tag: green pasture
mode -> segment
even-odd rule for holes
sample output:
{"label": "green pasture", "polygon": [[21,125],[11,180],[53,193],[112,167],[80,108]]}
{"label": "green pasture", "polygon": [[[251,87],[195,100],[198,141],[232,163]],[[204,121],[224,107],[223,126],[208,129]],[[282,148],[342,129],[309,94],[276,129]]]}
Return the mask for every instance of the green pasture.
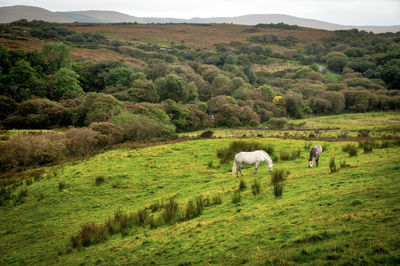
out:
{"label": "green pasture", "polygon": [[[292,119],[288,120],[288,125],[294,129],[270,130],[267,124],[262,124],[258,129],[240,129],[222,128],[212,129],[215,137],[241,137],[245,135],[247,137],[256,137],[261,134],[268,137],[292,137],[296,138],[307,137],[313,137],[332,138],[348,136],[353,137],[358,136],[358,131],[364,129],[370,131],[369,137],[379,137],[391,135],[394,136],[399,136],[400,132],[400,112],[370,112],[368,113],[352,113],[324,116],[318,116],[301,119]],[[203,130],[181,133],[182,136],[198,136]]]}
{"label": "green pasture", "polygon": [[[274,167],[289,170],[290,174],[285,183],[282,197],[276,198],[272,192],[269,173],[265,164],[261,164],[257,175],[252,174],[253,166],[246,167],[243,172],[247,188],[241,194],[243,199],[237,204],[232,203],[232,192],[238,189],[239,179],[231,175],[232,162],[221,166],[216,155],[217,150],[228,146],[234,139],[204,139],[138,149],[120,148],[104,152],[90,158],[45,168],[46,172],[42,177],[14,188],[11,199],[0,206],[0,265],[39,264],[75,265],[80,264],[129,264],[133,265],[150,264],[186,265],[191,264],[316,264],[396,264],[400,262],[400,147],[376,149],[366,155],[361,149],[355,158],[342,151],[343,142],[325,143],[316,141],[310,144],[322,144],[327,149],[322,153],[319,168],[308,168],[309,145],[306,141],[268,138],[246,139],[273,145],[275,150],[271,157],[278,157],[280,151],[301,150],[301,157],[291,161],[275,161]],[[185,222],[179,222],[152,229],[148,227],[132,227],[126,236],[119,234],[110,236],[102,243],[79,249],[72,248],[71,237],[77,234],[82,224],[93,222],[98,224],[103,223],[119,209],[126,213],[132,213],[157,201],[165,201],[172,197],[182,206],[189,200],[201,196],[205,197],[220,194],[223,204],[207,207],[201,216]],[[338,164],[345,161],[347,166],[330,175],[329,160],[334,156]],[[261,193],[257,196],[253,195],[250,188],[255,178],[261,181]],[[26,189],[28,195],[17,201],[16,196]],[[104,183],[96,185],[97,177],[104,177]],[[65,183],[65,188],[59,192],[59,183]]]}

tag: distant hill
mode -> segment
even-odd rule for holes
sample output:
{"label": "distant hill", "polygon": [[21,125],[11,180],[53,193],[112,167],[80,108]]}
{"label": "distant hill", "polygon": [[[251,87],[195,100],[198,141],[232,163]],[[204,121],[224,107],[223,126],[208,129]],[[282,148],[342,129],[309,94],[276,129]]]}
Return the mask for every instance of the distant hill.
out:
{"label": "distant hill", "polygon": [[31,6],[24,6],[21,5],[17,6],[1,7],[0,10],[0,23],[9,23],[18,20],[22,19],[26,19],[30,21],[33,20],[40,20],[52,22],[63,23],[74,22],[75,20],[62,15],[42,8]]}
{"label": "distant hill", "polygon": [[86,11],[82,11],[60,12],[55,12],[66,17],[73,19],[74,21],[83,22],[106,23],[128,22],[132,22],[145,23],[143,19],[138,17],[131,16],[126,14],[114,11],[105,11],[91,10]]}
{"label": "distant hill", "polygon": [[104,23],[132,22],[143,23],[228,23],[248,25],[254,25],[262,23],[283,23],[305,27],[327,30],[346,30],[355,28],[360,30],[371,31],[376,33],[389,32],[396,32],[400,31],[400,25],[390,26],[350,26],[335,24],[313,19],[308,19],[280,14],[256,14],[233,17],[192,18],[192,19],[167,18],[147,17],[137,17],[114,11],[102,11],[96,10],[84,11],[54,12],[41,8],[29,6],[12,6],[10,7],[0,7],[0,23],[9,23],[20,19],[35,20],[40,20],[63,23],[68,22],[81,22]]}

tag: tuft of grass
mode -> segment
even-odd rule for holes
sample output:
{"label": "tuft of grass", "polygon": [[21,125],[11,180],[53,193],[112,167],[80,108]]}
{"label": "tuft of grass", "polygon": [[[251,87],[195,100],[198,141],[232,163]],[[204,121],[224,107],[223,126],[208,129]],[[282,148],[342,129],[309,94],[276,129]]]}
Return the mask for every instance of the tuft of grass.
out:
{"label": "tuft of grass", "polygon": [[246,189],[247,187],[247,186],[244,179],[241,179],[239,185],[239,190],[242,191]]}
{"label": "tuft of grass", "polygon": [[271,184],[273,187],[273,192],[276,198],[277,197],[282,196],[283,190],[283,183],[285,179],[286,179],[288,175],[288,171],[284,169],[275,168],[272,172],[271,179]]}
{"label": "tuft of grass", "polygon": [[214,195],[212,199],[212,203],[213,205],[217,205],[222,203],[221,195],[219,194],[215,194],[217,195]]}
{"label": "tuft of grass", "polygon": [[259,181],[258,179],[254,179],[254,181],[251,187],[252,188],[252,192],[254,196],[255,196],[259,195],[261,190],[261,186]]}
{"label": "tuft of grass", "polygon": [[170,198],[168,202],[167,203],[163,205],[164,210],[162,215],[165,222],[166,223],[172,223],[174,219],[175,218],[179,208],[178,209],[178,204],[179,203],[175,202],[174,198]]}
{"label": "tuft of grass", "polygon": [[301,150],[299,149],[289,152],[287,151],[281,151],[280,154],[280,160],[285,160],[283,161],[290,160],[296,160],[294,159],[300,158],[301,152]]}
{"label": "tuft of grass", "polygon": [[376,147],[376,143],[371,141],[362,141],[358,143],[359,148],[362,148],[364,151],[364,153],[368,153],[372,152],[372,151],[374,147],[375,145]]}
{"label": "tuft of grass", "polygon": [[331,174],[339,171],[339,167],[338,169],[337,165],[335,161],[335,157],[331,157],[329,164],[330,170],[330,172]]}
{"label": "tuft of grass", "polygon": [[103,176],[100,176],[96,177],[95,181],[96,185],[100,185],[105,182],[105,180]]}
{"label": "tuft of grass", "polygon": [[342,149],[343,152],[347,152],[352,158],[352,156],[356,156],[358,155],[358,151],[356,145],[351,143],[344,145]]}
{"label": "tuft of grass", "polygon": [[240,190],[237,190],[233,192],[232,195],[232,203],[234,203],[235,204],[240,202],[242,197],[241,196]]}
{"label": "tuft of grass", "polygon": [[59,181],[58,186],[58,188],[60,192],[66,187],[66,183],[63,181]]}

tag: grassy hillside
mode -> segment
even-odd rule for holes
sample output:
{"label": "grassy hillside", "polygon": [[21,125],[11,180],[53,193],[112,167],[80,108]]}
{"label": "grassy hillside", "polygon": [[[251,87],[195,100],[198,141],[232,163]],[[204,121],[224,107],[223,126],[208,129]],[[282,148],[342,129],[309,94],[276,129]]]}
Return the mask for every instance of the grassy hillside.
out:
{"label": "grassy hillside", "polygon": [[[270,184],[270,175],[265,164],[261,165],[256,176],[252,175],[253,167],[247,167],[243,172],[247,187],[241,194],[243,199],[237,204],[232,203],[232,192],[238,189],[239,180],[230,173],[231,163],[220,165],[216,155],[216,150],[227,147],[233,139],[209,139],[138,149],[121,148],[105,152],[89,159],[46,168],[46,174],[16,188],[10,201],[4,202],[0,209],[0,264],[78,264],[82,263],[121,264],[202,264],[209,263],[218,264],[309,263],[320,264],[325,262],[359,264],[371,263],[382,264],[394,264],[400,261],[399,163],[400,148],[392,147],[374,150],[366,154],[359,150],[359,156],[350,157],[341,150],[345,143],[319,143],[326,149],[322,154],[319,168],[307,168],[309,145],[305,141],[266,139],[248,139],[274,145],[275,151],[272,157],[278,157],[282,151],[301,150],[300,158],[290,161],[276,161],[274,167],[287,169],[291,172],[284,184],[283,196],[275,199]],[[185,222],[178,222],[152,229],[135,225],[122,236],[118,234],[110,236],[102,243],[79,249],[72,248],[71,237],[76,235],[81,225],[93,222],[102,224],[119,209],[125,213],[132,213],[161,200],[165,202],[173,196],[182,209],[188,200],[201,196],[208,197],[221,195],[222,204],[206,208],[200,216]],[[338,163],[345,161],[347,166],[330,175],[329,160],[333,155]],[[254,197],[250,189],[255,178],[261,181],[261,193]],[[18,196],[25,188],[27,196]],[[96,182],[102,176],[105,182]],[[66,187],[60,191],[60,183]],[[151,215],[158,216],[159,210]]]}

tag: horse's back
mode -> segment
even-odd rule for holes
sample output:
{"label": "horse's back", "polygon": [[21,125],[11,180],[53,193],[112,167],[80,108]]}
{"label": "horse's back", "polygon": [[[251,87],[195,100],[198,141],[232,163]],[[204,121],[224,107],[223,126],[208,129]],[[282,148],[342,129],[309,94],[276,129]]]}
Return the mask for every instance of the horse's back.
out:
{"label": "horse's back", "polygon": [[322,152],[322,148],[321,145],[317,145],[313,146],[313,147],[311,151],[311,153],[314,153],[316,155],[321,153]]}

